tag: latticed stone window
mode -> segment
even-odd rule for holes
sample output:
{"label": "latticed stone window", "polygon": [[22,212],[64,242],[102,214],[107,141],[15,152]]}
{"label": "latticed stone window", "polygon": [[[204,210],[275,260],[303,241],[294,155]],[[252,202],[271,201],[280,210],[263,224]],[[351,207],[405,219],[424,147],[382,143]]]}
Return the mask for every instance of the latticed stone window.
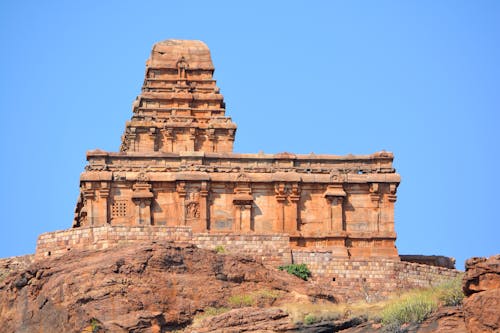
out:
{"label": "latticed stone window", "polygon": [[128,205],[127,201],[123,201],[125,200],[121,201],[115,201],[112,206],[111,212],[112,216],[112,218],[122,217],[126,217],[127,213],[127,209]]}

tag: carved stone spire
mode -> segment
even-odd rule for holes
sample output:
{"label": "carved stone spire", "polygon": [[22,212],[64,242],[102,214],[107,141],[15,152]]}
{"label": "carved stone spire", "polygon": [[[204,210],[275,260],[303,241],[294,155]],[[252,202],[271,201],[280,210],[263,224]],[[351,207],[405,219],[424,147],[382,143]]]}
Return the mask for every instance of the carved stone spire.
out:
{"label": "carved stone spire", "polygon": [[155,44],[146,65],[145,79],[141,93],[133,103],[133,115],[131,121],[127,122],[125,132],[122,138],[122,144],[121,151],[144,152],[152,151],[169,152],[194,151],[217,152],[232,152],[236,125],[232,122],[230,117],[225,117],[225,104],[213,76],[214,69],[208,47],[202,41],[167,40]]}

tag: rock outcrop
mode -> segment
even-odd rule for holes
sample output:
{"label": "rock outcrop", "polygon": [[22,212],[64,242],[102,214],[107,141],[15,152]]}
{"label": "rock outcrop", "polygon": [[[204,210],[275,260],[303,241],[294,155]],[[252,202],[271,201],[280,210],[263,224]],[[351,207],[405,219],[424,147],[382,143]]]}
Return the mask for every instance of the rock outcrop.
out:
{"label": "rock outcrop", "polygon": [[464,301],[463,305],[466,325],[470,333],[483,332],[500,332],[500,254],[489,258],[472,258],[467,260],[465,265],[466,271],[464,278],[464,293],[468,296]]}
{"label": "rock outcrop", "polygon": [[[1,319],[0,332],[80,332],[84,331],[105,332],[163,332],[168,330],[181,329],[191,324],[194,317],[209,308],[231,307],[230,299],[248,295],[281,293],[285,295],[292,291],[319,299],[328,299],[333,297],[295,277],[275,269],[269,269],[250,258],[220,254],[214,251],[201,249],[189,244],[160,244],[150,243],[145,245],[131,245],[100,251],[71,251],[60,257],[36,262],[26,268],[12,273],[0,283],[0,307]],[[262,307],[269,307],[276,298],[264,296],[255,301]],[[269,310],[271,319],[275,318],[273,310]],[[267,318],[264,313],[259,318]]]}

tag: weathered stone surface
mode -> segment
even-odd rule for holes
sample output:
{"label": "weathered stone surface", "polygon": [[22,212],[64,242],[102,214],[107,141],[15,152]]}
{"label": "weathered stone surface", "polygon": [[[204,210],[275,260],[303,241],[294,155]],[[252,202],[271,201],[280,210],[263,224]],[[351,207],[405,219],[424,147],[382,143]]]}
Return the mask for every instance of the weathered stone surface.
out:
{"label": "weathered stone surface", "polygon": [[468,259],[465,264],[466,272],[464,278],[464,293],[467,295],[471,295],[478,292],[494,289],[500,289],[500,254],[489,258],[480,258],[476,257]]}
{"label": "weathered stone surface", "polygon": [[398,255],[402,261],[417,263],[434,266],[447,268],[451,269],[455,269],[455,259],[450,257],[431,255]]}
{"label": "weathered stone surface", "polygon": [[302,294],[324,299],[332,296],[287,273],[267,268],[249,258],[217,254],[213,251],[199,249],[191,245],[150,243],[143,245],[133,245],[98,251],[71,251],[60,257],[38,261],[28,267],[11,274],[0,283],[0,332],[80,332],[92,325],[99,326],[112,332],[162,332],[168,329],[182,328],[190,324],[193,316],[208,307],[228,307],[228,297],[266,290],[285,293],[293,290]]}
{"label": "weathered stone surface", "polygon": [[500,255],[496,255],[489,258],[472,258],[466,261],[466,272],[464,278],[464,293],[469,296],[464,301],[465,322],[470,333],[483,332],[498,332],[500,329]]}

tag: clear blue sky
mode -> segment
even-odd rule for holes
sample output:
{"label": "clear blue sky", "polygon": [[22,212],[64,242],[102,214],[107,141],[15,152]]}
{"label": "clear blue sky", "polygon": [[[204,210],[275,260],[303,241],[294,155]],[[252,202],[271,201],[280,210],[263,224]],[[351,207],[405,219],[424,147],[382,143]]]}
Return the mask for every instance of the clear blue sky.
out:
{"label": "clear blue sky", "polygon": [[0,2],[0,139],[2,143],[0,209],[0,257],[33,253],[39,233],[70,228],[86,150],[97,148],[117,152],[125,122],[131,117],[131,104],[141,88],[146,60],[154,42],[171,38],[204,40],[210,48],[216,69],[215,76],[227,103],[227,112],[238,125],[235,151],[251,153],[262,150],[269,153],[286,151],[298,153],[367,154],[384,149],[395,153],[395,167],[402,176],[396,209],[397,245],[401,254],[439,254],[456,257],[459,268],[467,257],[500,253],[499,200],[500,106],[500,1],[101,1],[6,1]]}

